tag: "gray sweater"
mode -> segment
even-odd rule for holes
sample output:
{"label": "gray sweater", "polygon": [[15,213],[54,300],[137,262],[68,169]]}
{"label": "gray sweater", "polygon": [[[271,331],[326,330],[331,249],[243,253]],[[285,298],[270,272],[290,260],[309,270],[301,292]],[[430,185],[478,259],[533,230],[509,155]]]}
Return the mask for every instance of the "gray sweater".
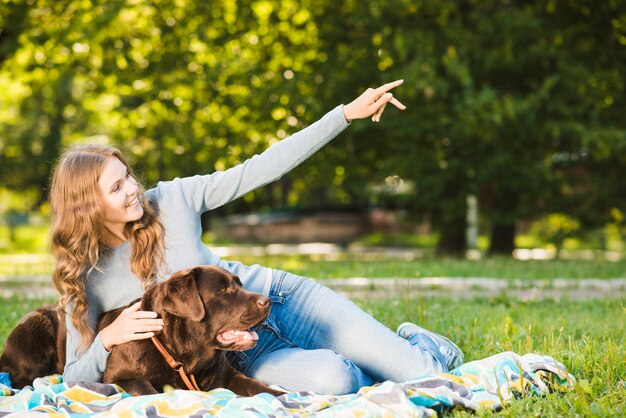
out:
{"label": "gray sweater", "polygon": [[[314,124],[275,144],[263,152],[228,170],[158,183],[156,187],[146,192],[146,198],[157,203],[165,232],[165,260],[168,270],[156,279],[163,282],[174,272],[198,265],[219,265],[239,275],[245,287],[249,290],[267,294],[271,270],[257,265],[248,267],[236,262],[225,262],[212,252],[201,240],[200,214],[228,203],[257,188],[278,179],[298,165],[348,127],[341,104]],[[101,272],[95,271],[84,281],[89,306],[88,323],[94,330],[100,314],[126,305],[143,294],[140,280],[130,272],[130,242],[126,241],[108,251],[102,256],[99,264]],[[109,355],[98,334],[86,351],[77,354],[80,335],[67,316],[67,359],[63,377],[65,381],[101,381]]]}

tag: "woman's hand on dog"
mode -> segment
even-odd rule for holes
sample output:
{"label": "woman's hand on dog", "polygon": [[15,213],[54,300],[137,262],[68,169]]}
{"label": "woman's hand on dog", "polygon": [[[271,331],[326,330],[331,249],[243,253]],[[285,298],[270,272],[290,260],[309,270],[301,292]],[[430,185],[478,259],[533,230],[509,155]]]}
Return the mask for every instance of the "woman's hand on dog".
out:
{"label": "woman's hand on dog", "polygon": [[385,84],[375,89],[369,88],[362,94],[343,108],[345,117],[348,122],[354,119],[359,119],[369,117],[375,122],[379,122],[382,114],[387,104],[390,103],[402,111],[407,108],[392,96],[394,95],[388,91],[404,83],[403,80],[396,80],[396,81]]}
{"label": "woman's hand on dog", "polygon": [[161,331],[163,327],[163,320],[157,317],[157,313],[150,311],[140,311],[141,301],[139,301],[123,310],[120,314],[111,324],[100,331],[100,337],[105,348],[108,352],[113,347],[130,341],[150,338],[155,335],[155,331]]}

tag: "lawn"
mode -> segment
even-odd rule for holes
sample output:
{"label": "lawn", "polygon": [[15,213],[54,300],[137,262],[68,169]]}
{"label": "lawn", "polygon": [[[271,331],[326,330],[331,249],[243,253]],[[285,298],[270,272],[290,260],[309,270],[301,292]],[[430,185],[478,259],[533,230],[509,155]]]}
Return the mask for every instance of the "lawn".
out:
{"label": "lawn", "polygon": [[[410,294],[402,294],[393,299],[356,299],[358,304],[392,329],[402,322],[410,320],[449,336],[464,350],[467,360],[478,359],[510,349],[520,354],[534,352],[549,355],[564,363],[578,380],[575,390],[566,394],[552,394],[542,398],[516,400],[496,416],[626,416],[626,298],[583,300],[549,300],[526,302],[503,295],[459,300],[420,297],[414,289]],[[344,252],[321,255],[294,255],[276,254],[229,256],[224,258],[242,261],[247,264],[260,264],[315,278],[369,277],[373,278],[482,277],[509,279],[549,279],[564,278],[575,279],[592,278],[605,279],[626,277],[626,259],[622,258],[612,262],[600,257],[589,259],[518,260],[501,257],[474,260],[455,258],[436,258],[427,251],[398,256],[380,253],[351,254]],[[54,266],[50,255],[0,254],[0,275],[10,276],[0,286],[7,289],[27,285],[29,274],[45,278]],[[51,300],[18,298],[0,299],[0,347],[22,315]],[[465,411],[447,411],[446,416],[474,416]],[[35,281],[31,286],[48,285]],[[487,412],[478,415],[493,415]]]}
{"label": "lawn", "polygon": [[[567,394],[552,394],[543,398],[518,400],[496,415],[509,417],[528,416],[626,416],[626,300],[551,300],[527,302],[500,297],[467,299],[461,301],[441,298],[405,300],[401,297],[394,300],[358,300],[360,305],[384,323],[393,327],[406,320],[416,321],[424,326],[449,336],[458,343],[466,355],[466,360],[475,360],[501,352],[511,350],[520,354],[534,352],[549,355],[565,364],[578,381],[575,391]],[[468,413],[456,411],[455,416],[473,416]]]}
{"label": "lawn", "polygon": [[[566,394],[552,394],[545,397],[517,400],[495,415],[508,417],[527,416],[626,416],[626,302],[622,300],[551,300],[527,302],[500,297],[467,299],[462,301],[440,298],[400,297],[390,300],[355,300],[359,305],[391,328],[406,320],[411,320],[451,337],[465,352],[467,360],[480,359],[503,351],[512,350],[518,353],[536,352],[549,355],[564,363],[578,380],[575,390]],[[47,301],[10,298],[1,300],[0,315],[0,346],[3,346],[6,336],[22,315]],[[474,416],[465,411],[448,411],[445,416]],[[479,416],[493,414],[482,412]]]}
{"label": "lawn", "polygon": [[[482,277],[512,279],[544,279],[567,278],[573,279],[592,278],[604,279],[617,278],[626,278],[626,257],[616,261],[608,261],[599,257],[591,260],[571,259],[531,260],[518,260],[506,257],[492,257],[475,260],[459,258],[440,258],[429,255],[419,256],[392,257],[383,253],[361,254],[333,253],[334,254],[295,255],[275,254],[255,256],[251,255],[241,255],[224,257],[224,259],[236,260],[248,265],[259,264],[319,279],[357,277],[382,278],[459,277]],[[49,275],[54,265],[52,256],[45,254],[32,255],[26,254],[0,254],[0,275]]]}
{"label": "lawn", "polygon": [[278,255],[246,256],[228,257],[248,265],[258,264],[314,278],[345,278],[349,277],[390,278],[453,277],[482,277],[512,279],[544,279],[567,278],[573,279],[592,278],[604,279],[613,278],[626,278],[626,259],[610,262],[600,258],[589,260],[574,259],[542,260],[518,260],[506,257],[493,257],[476,260],[457,258],[442,258],[431,256],[394,258],[380,254],[331,254],[329,255]]}

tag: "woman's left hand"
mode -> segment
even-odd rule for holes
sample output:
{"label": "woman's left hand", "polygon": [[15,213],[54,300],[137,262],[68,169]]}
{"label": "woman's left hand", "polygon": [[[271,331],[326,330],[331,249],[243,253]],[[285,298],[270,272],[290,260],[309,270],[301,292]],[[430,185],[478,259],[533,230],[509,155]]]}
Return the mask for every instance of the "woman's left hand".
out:
{"label": "woman's left hand", "polygon": [[357,98],[349,104],[344,106],[344,116],[349,123],[352,120],[365,118],[371,116],[373,122],[379,122],[387,103],[391,103],[399,109],[403,110],[407,108],[392,96],[394,95],[388,91],[402,84],[404,80],[398,80],[383,85],[375,89],[369,88]]}

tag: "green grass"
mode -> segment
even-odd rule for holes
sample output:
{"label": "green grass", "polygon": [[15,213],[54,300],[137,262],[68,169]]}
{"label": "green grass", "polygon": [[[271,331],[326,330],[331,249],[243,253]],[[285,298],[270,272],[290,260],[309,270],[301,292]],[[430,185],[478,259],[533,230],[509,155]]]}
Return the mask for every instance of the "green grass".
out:
{"label": "green grass", "polygon": [[[512,401],[501,413],[481,412],[477,416],[503,416],[508,417],[531,416],[550,417],[555,416],[623,416],[626,412],[626,300],[599,300],[587,301],[573,300],[525,302],[504,297],[471,299],[462,301],[440,298],[421,298],[417,295],[404,295],[392,300],[356,300],[360,306],[393,329],[403,321],[409,320],[451,337],[462,348],[468,361],[479,359],[504,351],[511,350],[521,354],[533,352],[549,355],[564,363],[578,381],[574,391]],[[6,336],[22,315],[47,301],[11,298],[0,300],[0,347],[4,345]],[[469,417],[476,415],[465,411],[447,411],[446,416]]]}
{"label": "green grass", "polygon": [[399,247],[424,248],[435,248],[437,243],[438,238],[438,234],[417,234],[395,233],[373,233],[359,238],[354,242],[366,246],[376,246]]}
{"label": "green grass", "polygon": [[332,254],[328,256],[318,255],[306,256],[302,255],[292,256],[279,255],[259,256],[234,256],[228,258],[248,264],[259,264],[314,278],[379,277],[387,278],[396,277],[400,278],[439,277],[483,277],[513,279],[596,278],[626,278],[626,260],[611,262],[604,260],[518,260],[502,257],[486,258],[479,260],[452,258],[425,257],[410,259],[396,259],[379,255],[372,256],[364,255],[340,255]]}
{"label": "green grass", "polygon": [[[427,256],[415,258],[393,258],[379,254],[331,254],[327,255],[274,255],[252,256],[233,256],[224,258],[240,261],[248,265],[259,264],[314,278],[335,278],[358,277],[382,278],[459,277],[482,277],[512,279],[544,279],[567,278],[573,279],[590,278],[608,279],[613,278],[626,278],[626,259],[612,262],[600,259],[589,260],[565,259],[543,260],[519,260],[503,257],[493,257],[476,260]],[[51,273],[55,260],[49,255],[0,255],[0,275],[43,275]]]}
{"label": "green grass", "polygon": [[[562,278],[626,278],[626,257],[622,256],[620,261],[608,261],[600,257],[590,260],[575,259],[533,260],[522,261],[504,257],[486,258],[479,260],[473,260],[454,258],[437,258],[432,255],[437,235],[393,234],[372,234],[359,240],[362,245],[390,245],[423,250],[424,256],[416,257],[408,256],[400,259],[378,254],[360,254],[292,255],[238,256],[229,258],[249,264],[260,264],[316,278],[371,277],[479,277],[545,279]],[[48,250],[48,227],[43,225],[24,225],[16,228],[14,241],[9,240],[9,231],[6,225],[0,225],[0,275],[45,275],[51,273],[54,261]],[[211,234],[205,234],[204,239],[210,241],[216,241]],[[219,244],[209,243],[209,247]]]}
{"label": "green grass", "polygon": [[[524,302],[504,297],[494,298],[480,298],[460,301],[438,298],[434,299],[402,298],[391,301],[359,301],[360,305],[384,323],[393,327],[406,320],[416,321],[426,327],[447,335],[457,342],[466,354],[466,360],[475,360],[511,349],[519,354],[534,352],[549,355],[562,362],[577,379],[578,383],[574,391],[566,394],[553,394],[540,398],[532,398],[514,401],[505,410],[495,415],[508,417],[529,416],[625,416],[626,409],[626,300],[599,300],[587,301],[573,300]],[[456,411],[453,416],[474,416],[470,413]],[[494,414],[481,412],[480,416]]]}
{"label": "green grass", "polygon": [[10,332],[17,324],[23,315],[35,309],[44,305],[54,303],[50,300],[40,299],[32,299],[17,297],[12,297],[10,298],[0,298],[0,349],[4,347],[6,338]]}

